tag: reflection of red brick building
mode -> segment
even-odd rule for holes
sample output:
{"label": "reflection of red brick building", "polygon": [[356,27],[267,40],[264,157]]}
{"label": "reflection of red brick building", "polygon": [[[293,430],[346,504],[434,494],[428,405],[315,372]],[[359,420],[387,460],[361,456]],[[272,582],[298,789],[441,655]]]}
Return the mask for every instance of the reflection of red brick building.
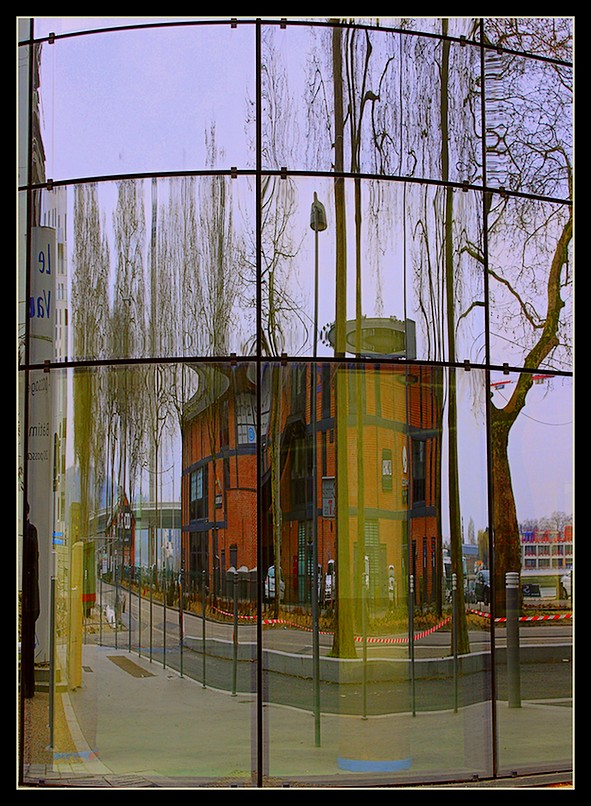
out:
{"label": "reflection of red brick building", "polygon": [[[347,433],[345,444],[347,455],[350,560],[352,581],[368,570],[371,599],[404,601],[409,569],[414,573],[417,602],[432,601],[438,595],[441,573],[438,486],[439,429],[441,389],[440,371],[427,368],[388,365],[342,366],[348,388]],[[281,449],[281,515],[282,519],[281,564],[286,582],[286,599],[298,602],[308,599],[311,574],[312,500],[311,400],[310,393],[311,365],[302,363],[282,368]],[[320,363],[317,370],[316,432],[317,436],[316,513],[317,521],[318,561],[325,572],[329,560],[337,558],[337,522],[331,513],[340,490],[336,471],[335,392],[336,365]],[[264,543],[267,566],[273,563],[271,473],[266,469],[264,509],[267,515]],[[364,543],[364,569],[357,557],[360,532]],[[363,453],[362,463],[357,463],[359,445]],[[364,528],[357,526],[360,510]],[[361,465],[362,485],[358,475]]]}
{"label": "reflection of red brick building", "polygon": [[[439,511],[439,480],[441,373],[437,368],[384,364],[378,365],[339,365],[348,385],[347,437],[350,563],[352,578],[359,578],[361,567],[358,555],[359,534],[364,542],[364,568],[373,600],[405,601],[409,571],[414,572],[417,602],[434,601],[441,578]],[[309,600],[311,569],[311,541],[314,508],[317,517],[318,561],[324,571],[337,554],[337,525],[333,509],[339,490],[336,468],[335,397],[335,363],[318,363],[316,390],[316,498],[312,497],[311,363],[266,364],[261,391],[262,469],[260,488],[264,518],[261,533],[264,573],[279,551],[288,602],[299,603]],[[257,506],[256,393],[253,370],[242,365],[217,369],[216,391],[187,410],[183,441],[183,540],[185,569],[196,576],[205,568],[220,581],[229,566],[254,568],[257,564]],[[281,522],[281,541],[273,540],[274,514]],[[362,463],[356,461],[360,445],[363,452]],[[359,512],[363,520],[363,530],[358,529]]]}
{"label": "reflection of red brick building", "polygon": [[182,550],[186,581],[189,585],[199,581],[203,570],[207,571],[210,585],[214,585],[216,592],[222,592],[224,572],[231,567],[255,568],[257,564],[257,489],[256,394],[254,365],[226,365],[204,366],[197,371],[206,393],[196,395],[185,409],[183,435],[183,468],[181,502],[182,512]]}
{"label": "reflection of red brick building", "polygon": [[410,455],[410,472],[408,501],[410,526],[409,530],[410,540],[409,554],[410,560],[410,570],[415,576],[415,596],[417,603],[432,602],[441,598],[443,574],[440,515],[441,511],[441,430],[443,377],[441,368],[417,366],[410,368],[407,374],[408,392],[408,435]]}

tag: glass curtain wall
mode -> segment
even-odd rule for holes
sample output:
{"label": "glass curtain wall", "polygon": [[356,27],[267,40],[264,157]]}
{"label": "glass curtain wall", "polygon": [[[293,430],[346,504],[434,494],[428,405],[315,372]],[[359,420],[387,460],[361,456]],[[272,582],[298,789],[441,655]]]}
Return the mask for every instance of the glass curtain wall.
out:
{"label": "glass curtain wall", "polygon": [[47,18],[19,20],[19,361],[18,550],[19,783],[23,786],[285,787],[362,787],[481,781],[572,770],[573,461],[572,452],[572,20],[568,18],[257,19],[243,18]]}

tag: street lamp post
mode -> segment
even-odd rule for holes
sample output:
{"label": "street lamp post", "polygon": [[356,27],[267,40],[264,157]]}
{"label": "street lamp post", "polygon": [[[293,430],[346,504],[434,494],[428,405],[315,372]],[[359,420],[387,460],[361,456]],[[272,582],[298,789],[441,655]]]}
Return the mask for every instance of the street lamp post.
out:
{"label": "street lamp post", "polygon": [[315,233],[315,279],[314,302],[314,328],[313,357],[316,358],[317,352],[318,320],[318,233],[327,229],[327,225],[326,212],[323,204],[319,201],[315,192],[313,202],[311,208],[310,227]]}
{"label": "street lamp post", "polygon": [[313,631],[313,668],[314,688],[315,734],[316,746],[320,746],[320,711],[319,636],[318,567],[317,504],[317,467],[316,444],[317,368],[316,362],[317,354],[318,326],[318,233],[327,229],[326,213],[323,204],[319,201],[315,192],[311,208],[310,225],[315,234],[314,312],[313,333],[313,353],[311,395],[312,466],[313,482],[312,507],[312,588],[311,592]]}

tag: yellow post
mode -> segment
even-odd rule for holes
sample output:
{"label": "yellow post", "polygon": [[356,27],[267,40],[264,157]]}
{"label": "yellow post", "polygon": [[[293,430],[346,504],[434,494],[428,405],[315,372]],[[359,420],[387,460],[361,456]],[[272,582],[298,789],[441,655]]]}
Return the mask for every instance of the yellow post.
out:
{"label": "yellow post", "polygon": [[68,653],[67,664],[69,688],[74,689],[79,688],[82,683],[82,649],[83,627],[83,605],[82,601],[83,587],[83,543],[79,541],[72,546],[70,587]]}

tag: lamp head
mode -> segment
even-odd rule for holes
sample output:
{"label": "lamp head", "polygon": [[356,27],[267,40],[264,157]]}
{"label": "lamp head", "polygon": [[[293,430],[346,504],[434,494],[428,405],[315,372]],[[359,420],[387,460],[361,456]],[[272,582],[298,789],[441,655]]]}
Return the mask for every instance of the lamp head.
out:
{"label": "lamp head", "polygon": [[311,207],[310,220],[310,226],[312,230],[319,232],[323,231],[327,229],[327,225],[326,212],[323,204],[318,200],[316,192],[314,194],[314,200]]}

